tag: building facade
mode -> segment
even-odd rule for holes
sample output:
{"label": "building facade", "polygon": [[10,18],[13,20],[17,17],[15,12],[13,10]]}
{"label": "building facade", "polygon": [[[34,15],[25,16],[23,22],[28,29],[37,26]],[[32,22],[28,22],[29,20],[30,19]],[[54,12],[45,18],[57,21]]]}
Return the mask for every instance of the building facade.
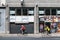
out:
{"label": "building facade", "polygon": [[[37,0],[39,1],[35,0],[6,0],[1,2],[0,3],[1,3],[0,10],[0,16],[1,20],[0,27],[1,25],[0,29],[1,33],[11,33],[9,34],[14,33],[14,34],[17,33],[21,33],[20,29],[22,24],[23,25],[27,28],[26,29],[27,33],[30,34],[30,33],[34,34],[44,32],[44,29],[46,25],[51,29],[50,32],[53,33],[59,33],[60,31],[60,0]],[[3,24],[3,25],[2,26],[2,24]]]}

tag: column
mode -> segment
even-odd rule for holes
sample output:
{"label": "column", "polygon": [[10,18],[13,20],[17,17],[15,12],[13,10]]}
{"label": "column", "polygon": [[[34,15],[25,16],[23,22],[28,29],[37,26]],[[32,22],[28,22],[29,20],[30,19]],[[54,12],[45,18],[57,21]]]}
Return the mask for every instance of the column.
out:
{"label": "column", "polygon": [[8,5],[6,5],[6,9],[5,18],[5,30],[8,35],[9,33],[9,24],[10,20],[9,22],[10,18],[9,13],[9,9]]}
{"label": "column", "polygon": [[38,4],[36,4],[34,10],[34,32],[35,34],[39,33],[39,20],[38,9]]}

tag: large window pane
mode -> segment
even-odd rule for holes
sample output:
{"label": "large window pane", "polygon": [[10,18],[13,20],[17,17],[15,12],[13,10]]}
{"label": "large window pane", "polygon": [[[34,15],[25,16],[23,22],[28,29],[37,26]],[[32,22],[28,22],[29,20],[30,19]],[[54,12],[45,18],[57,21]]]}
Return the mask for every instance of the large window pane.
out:
{"label": "large window pane", "polygon": [[45,15],[50,15],[50,9],[45,9]]}
{"label": "large window pane", "polygon": [[32,10],[28,10],[28,14],[30,15],[33,15],[34,13],[34,11]]}
{"label": "large window pane", "polygon": [[44,10],[39,10],[39,14],[41,15],[44,15]]}
{"label": "large window pane", "polygon": [[28,15],[34,15],[34,8],[32,7],[33,8],[28,8],[27,11],[28,11]]}
{"label": "large window pane", "polygon": [[10,13],[11,15],[16,13],[15,12],[14,10],[10,10]]}
{"label": "large window pane", "polygon": [[21,15],[21,9],[19,8],[15,9],[17,10],[16,15]]}
{"label": "large window pane", "polygon": [[60,15],[60,10],[57,10],[57,14]]}
{"label": "large window pane", "polygon": [[10,8],[10,15],[15,15],[15,8]]}
{"label": "large window pane", "polygon": [[56,9],[52,9],[51,12],[52,15],[56,15]]}
{"label": "large window pane", "polygon": [[44,15],[45,13],[44,8],[39,8],[39,15]]}
{"label": "large window pane", "polygon": [[40,17],[40,20],[38,21],[44,21],[44,17]]}
{"label": "large window pane", "polygon": [[24,8],[23,11],[23,15],[27,15],[27,8]]}

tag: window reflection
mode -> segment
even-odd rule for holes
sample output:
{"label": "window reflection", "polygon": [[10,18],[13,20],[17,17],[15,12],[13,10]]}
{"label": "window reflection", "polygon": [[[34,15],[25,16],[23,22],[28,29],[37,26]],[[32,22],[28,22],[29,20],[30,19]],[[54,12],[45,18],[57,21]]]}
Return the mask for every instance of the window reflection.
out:
{"label": "window reflection", "polygon": [[39,14],[44,14],[44,11],[43,10],[39,10]]}

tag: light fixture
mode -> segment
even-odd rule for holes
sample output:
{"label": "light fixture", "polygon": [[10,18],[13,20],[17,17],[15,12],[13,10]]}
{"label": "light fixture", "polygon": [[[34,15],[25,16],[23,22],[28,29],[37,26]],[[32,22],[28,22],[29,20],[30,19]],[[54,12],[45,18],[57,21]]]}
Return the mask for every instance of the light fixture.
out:
{"label": "light fixture", "polygon": [[36,8],[38,5],[38,3],[36,3]]}
{"label": "light fixture", "polygon": [[22,1],[24,0],[20,0]]}
{"label": "light fixture", "polygon": [[23,5],[24,1],[25,0],[21,0],[21,5]]}

